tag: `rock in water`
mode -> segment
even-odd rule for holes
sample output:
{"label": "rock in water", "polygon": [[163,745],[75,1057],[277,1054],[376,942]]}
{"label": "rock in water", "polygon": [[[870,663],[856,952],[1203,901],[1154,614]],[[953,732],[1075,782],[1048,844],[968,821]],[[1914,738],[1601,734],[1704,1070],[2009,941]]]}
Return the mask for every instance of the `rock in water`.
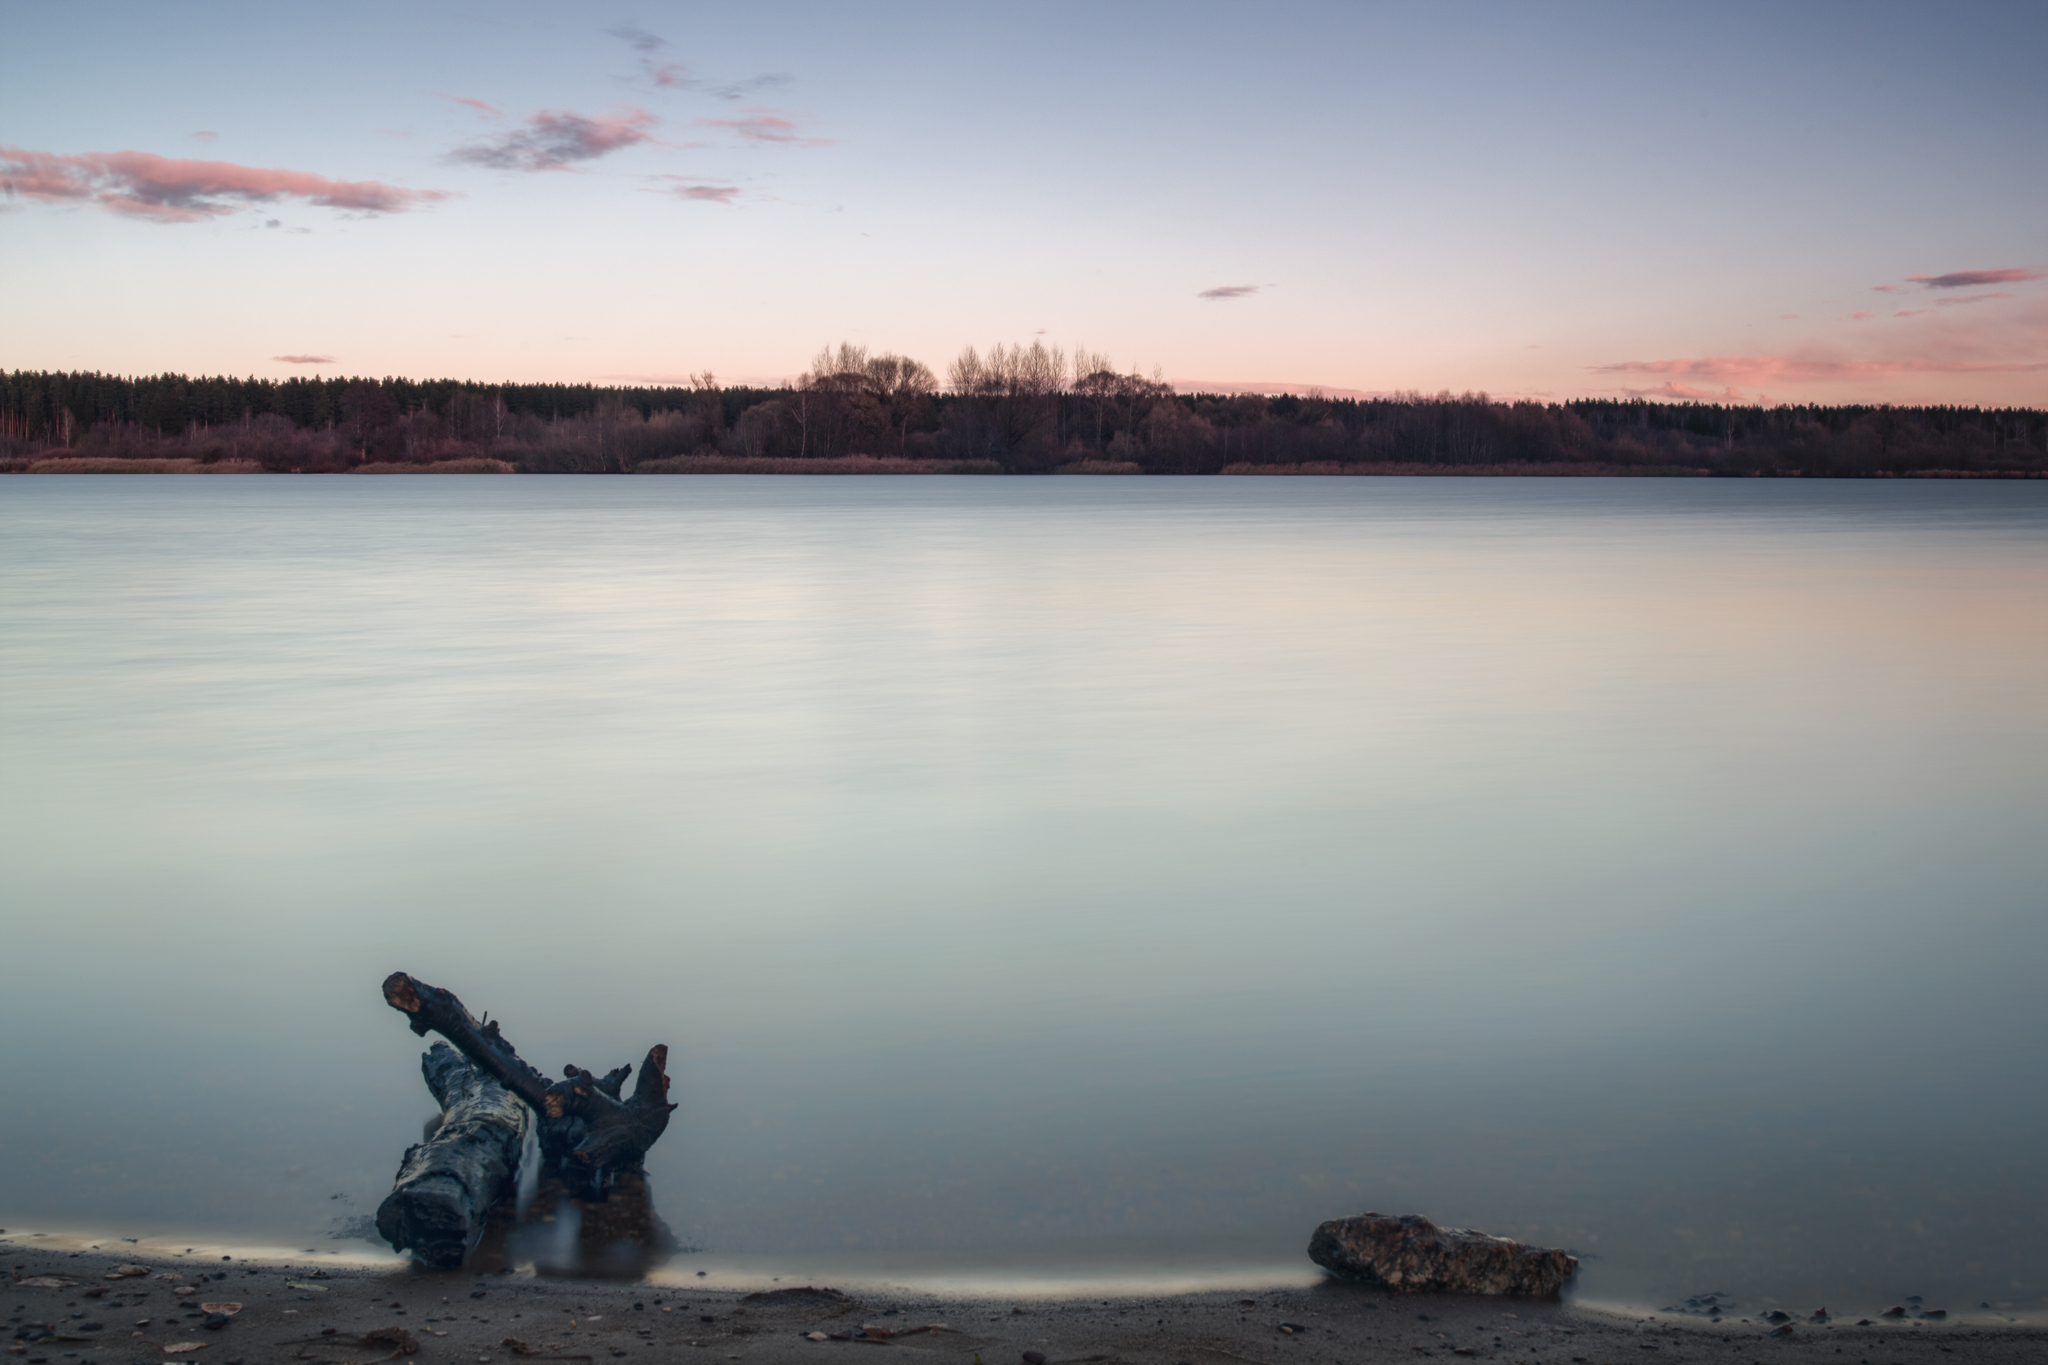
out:
{"label": "rock in water", "polygon": [[1337,1275],[1404,1293],[1438,1292],[1554,1298],[1576,1271],[1577,1259],[1558,1249],[1526,1247],[1515,1241],[1465,1229],[1440,1228],[1422,1215],[1392,1216],[1368,1213],[1356,1217],[1331,1220],[1319,1225],[1307,1249],[1312,1260]]}

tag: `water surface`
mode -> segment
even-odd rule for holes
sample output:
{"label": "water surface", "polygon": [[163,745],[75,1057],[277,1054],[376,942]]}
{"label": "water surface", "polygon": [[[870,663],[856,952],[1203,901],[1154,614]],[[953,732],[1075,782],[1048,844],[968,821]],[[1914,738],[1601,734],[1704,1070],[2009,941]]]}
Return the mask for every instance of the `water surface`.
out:
{"label": "water surface", "polygon": [[0,995],[0,1223],[349,1248],[431,1105],[415,1069],[420,1045],[377,995],[391,969],[454,988],[544,1068],[610,1068],[668,1041],[682,1110],[649,1165],[661,1212],[705,1267],[1040,1281],[1081,1268],[1225,1280],[1294,1275],[1315,1222],[1367,1209],[1408,1212],[1581,1250],[1586,1296],[1649,1303],[1707,1290],[1854,1307],[1902,1297],[2042,1305],[2048,853],[2048,485],[1552,480],[0,479],[0,857],[8,985]]}

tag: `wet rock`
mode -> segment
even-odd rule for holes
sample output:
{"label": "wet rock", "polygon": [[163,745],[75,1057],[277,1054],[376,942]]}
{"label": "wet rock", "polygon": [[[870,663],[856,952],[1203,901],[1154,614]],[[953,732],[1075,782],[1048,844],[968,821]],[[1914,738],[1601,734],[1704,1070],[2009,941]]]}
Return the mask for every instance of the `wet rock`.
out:
{"label": "wet rock", "polygon": [[1033,1350],[1027,1350],[1022,1353],[1022,1359],[1025,1365],[1046,1365],[1046,1358],[1043,1353]]}
{"label": "wet rock", "polygon": [[1336,1275],[1407,1293],[1441,1292],[1554,1298],[1576,1271],[1578,1260],[1562,1250],[1526,1247],[1517,1242],[1466,1229],[1440,1228],[1422,1215],[1391,1216],[1369,1213],[1357,1217],[1327,1221],[1318,1227],[1308,1247],[1309,1257]]}
{"label": "wet rock", "polygon": [[1943,1309],[1927,1310],[1918,1316],[1925,1320],[1941,1321],[1947,1318],[1947,1310]]}
{"label": "wet rock", "polygon": [[1902,1306],[1896,1305],[1883,1311],[1880,1316],[1885,1318],[1898,1319],[1904,1318],[1907,1310]]}
{"label": "wet rock", "polygon": [[1764,1316],[1764,1320],[1776,1324],[1781,1324],[1791,1321],[1791,1316],[1781,1310],[1775,1310]]}
{"label": "wet rock", "polygon": [[1778,1338],[1791,1337],[1794,1333],[1794,1327],[1788,1322],[1775,1328],[1767,1335]]}

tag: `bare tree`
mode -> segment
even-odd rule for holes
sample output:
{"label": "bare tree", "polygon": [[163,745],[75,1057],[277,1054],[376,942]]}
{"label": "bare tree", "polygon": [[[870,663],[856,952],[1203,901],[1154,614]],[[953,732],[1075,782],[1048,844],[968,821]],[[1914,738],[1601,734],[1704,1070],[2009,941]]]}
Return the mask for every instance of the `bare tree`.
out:
{"label": "bare tree", "polygon": [[991,454],[1011,459],[1036,453],[1037,446],[1056,443],[1058,431],[1058,400],[1068,384],[1064,353],[1035,341],[1029,346],[996,344],[985,358],[969,345],[949,367],[949,387],[963,402],[968,421],[967,438]]}

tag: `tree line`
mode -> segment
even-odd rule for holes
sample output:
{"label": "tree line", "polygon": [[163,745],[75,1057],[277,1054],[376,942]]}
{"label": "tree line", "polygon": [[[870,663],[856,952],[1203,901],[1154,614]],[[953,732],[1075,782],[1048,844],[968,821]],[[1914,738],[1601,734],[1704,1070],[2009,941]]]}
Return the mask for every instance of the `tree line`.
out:
{"label": "tree line", "polygon": [[2035,408],[1802,404],[1765,406],[1588,399],[1556,403],[1493,400],[1481,393],[1372,397],[1181,393],[1156,378],[1121,372],[1101,355],[1034,344],[963,350],[941,378],[919,360],[845,343],[819,352],[801,378],[779,389],[722,385],[708,372],[678,386],[613,386],[358,378],[121,377],[96,373],[0,371],[0,461],[13,470],[53,456],[247,461],[281,473],[492,460],[521,472],[610,473],[798,467],[819,459],[880,469],[969,468],[1007,472],[1214,473],[1514,472],[1849,476],[1928,474],[2048,475],[2048,411]]}

